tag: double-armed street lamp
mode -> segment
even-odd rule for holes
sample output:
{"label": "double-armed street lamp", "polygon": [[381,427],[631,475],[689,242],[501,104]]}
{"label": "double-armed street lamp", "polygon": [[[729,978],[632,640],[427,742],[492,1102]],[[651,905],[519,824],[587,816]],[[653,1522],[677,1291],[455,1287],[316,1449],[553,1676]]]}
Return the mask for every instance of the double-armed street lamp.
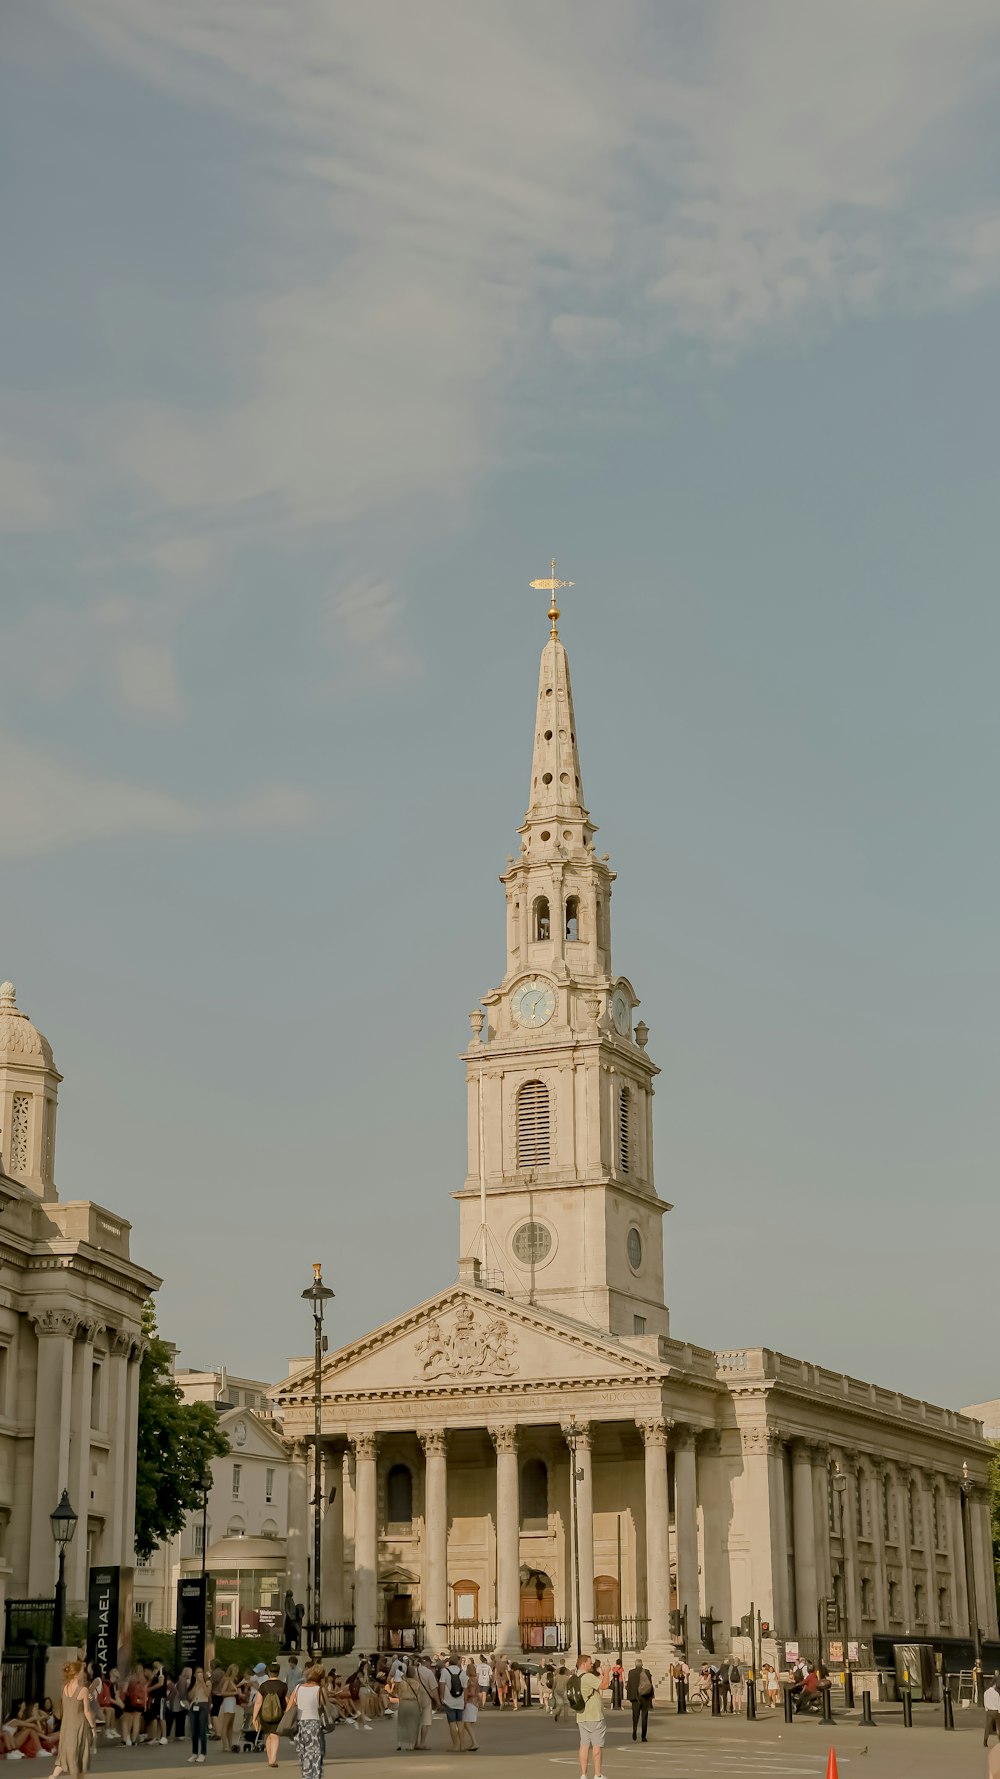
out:
{"label": "double-armed street lamp", "polygon": [[321,1410],[322,1362],[327,1343],[323,1331],[325,1305],[336,1294],[322,1282],[322,1263],[313,1263],[313,1283],[300,1295],[312,1304],[314,1321],[314,1457],[312,1586],[310,1591],[309,1648],[318,1652],[322,1645],[321,1620],[321,1559],[323,1495],[321,1445],[322,1423]]}
{"label": "double-armed street lamp", "polygon": [[49,1517],[58,1553],[58,1576],[55,1592],[52,1639],[54,1648],[63,1644],[66,1597],[65,1553],[74,1536],[79,1520],[69,1501],[68,1491],[64,1489],[58,1504]]}

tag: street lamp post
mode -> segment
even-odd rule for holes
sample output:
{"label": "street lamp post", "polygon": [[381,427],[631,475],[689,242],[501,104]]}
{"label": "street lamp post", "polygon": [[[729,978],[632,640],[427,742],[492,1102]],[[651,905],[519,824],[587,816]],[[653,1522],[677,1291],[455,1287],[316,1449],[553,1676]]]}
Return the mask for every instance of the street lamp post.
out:
{"label": "street lamp post", "polygon": [[326,1346],[323,1327],[325,1305],[336,1294],[322,1282],[321,1263],[313,1263],[313,1284],[302,1293],[302,1298],[312,1304],[314,1321],[314,1456],[312,1588],[310,1594],[310,1648],[317,1652],[321,1646],[321,1551],[322,1529],[322,1470],[321,1447],[322,1419],[321,1413],[322,1361]]}
{"label": "street lamp post", "polygon": [[577,1485],[585,1473],[577,1465],[577,1445],[580,1429],[574,1418],[566,1428],[566,1437],[571,1451],[571,1507],[574,1584],[574,1605],[577,1662],[582,1654],[582,1635],[578,1511]]}
{"label": "street lamp post", "polygon": [[202,1495],[202,1510],[201,1571],[203,1590],[207,1571],[207,1552],[208,1506],[209,1496],[212,1485],[212,1478],[207,1475],[203,1475],[200,1486]]}
{"label": "street lamp post", "polygon": [[834,1577],[834,1590],[842,1641],[844,1672],[845,1705],[849,1708],[853,1707],[854,1697],[849,1652],[848,1597],[847,1580],[847,1545],[848,1541],[846,1507],[847,1477],[837,1463],[831,1483],[841,1505],[839,1514],[842,1550],[840,1577]]}
{"label": "street lamp post", "polygon": [[962,1468],[962,1481],[960,1485],[960,1512],[964,1558],[971,1629],[974,1642],[977,1663],[982,1661],[982,1643],[979,1618],[976,1577],[968,1524],[969,1506],[974,1486],[970,1478],[968,1463],[964,1460]]}
{"label": "street lamp post", "polygon": [[64,1489],[57,1507],[49,1516],[53,1535],[58,1551],[58,1576],[55,1592],[52,1639],[54,1647],[60,1647],[63,1641],[66,1597],[65,1556],[67,1546],[71,1543],[77,1527],[78,1518],[69,1501],[68,1491]]}

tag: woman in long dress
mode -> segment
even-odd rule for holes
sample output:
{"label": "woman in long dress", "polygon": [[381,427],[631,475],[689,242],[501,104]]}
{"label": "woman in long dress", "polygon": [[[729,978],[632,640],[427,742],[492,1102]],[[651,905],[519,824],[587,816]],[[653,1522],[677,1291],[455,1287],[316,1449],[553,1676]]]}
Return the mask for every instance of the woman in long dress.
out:
{"label": "woman in long dress", "polygon": [[62,1710],[58,1754],[58,1769],[70,1779],[78,1779],[89,1770],[91,1752],[98,1730],[98,1724],[83,1663],[78,1660],[64,1665],[63,1674]]}
{"label": "woman in long dress", "polygon": [[421,1691],[414,1662],[407,1659],[402,1676],[398,1676],[395,1683],[397,1700],[397,1751],[413,1751],[416,1745],[420,1727],[421,1709]]}

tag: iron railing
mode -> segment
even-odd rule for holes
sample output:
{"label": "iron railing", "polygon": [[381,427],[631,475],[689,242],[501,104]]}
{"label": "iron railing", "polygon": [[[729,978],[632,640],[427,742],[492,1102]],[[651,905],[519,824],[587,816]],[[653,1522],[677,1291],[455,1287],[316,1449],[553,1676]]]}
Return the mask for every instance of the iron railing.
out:
{"label": "iron railing", "polygon": [[52,1643],[55,1599],[45,1597],[30,1599],[8,1599],[5,1604],[5,1629],[4,1648],[7,1652],[21,1650],[33,1645],[48,1646]]}
{"label": "iron railing", "polygon": [[447,1626],[447,1642],[449,1647],[460,1653],[492,1653],[497,1647],[499,1626],[497,1621],[483,1621],[455,1620]]}
{"label": "iron railing", "polygon": [[0,1700],[4,1723],[13,1716],[20,1702],[40,1702],[44,1694],[46,1659],[46,1648],[42,1645],[12,1653],[6,1653],[0,1663]]}
{"label": "iron railing", "polygon": [[564,1651],[569,1648],[571,1639],[570,1625],[566,1621],[529,1619],[520,1621],[521,1646],[524,1651],[533,1653],[549,1651],[554,1652]]}
{"label": "iron railing", "polygon": [[648,1641],[648,1618],[642,1614],[622,1617],[602,1617],[595,1620],[595,1648],[601,1652],[617,1652],[620,1644],[623,1651],[637,1652],[643,1649]]}
{"label": "iron railing", "polygon": [[323,1654],[330,1656],[347,1654],[354,1646],[354,1636],[355,1628],[353,1623],[343,1622],[341,1623],[320,1624],[320,1643]]}
{"label": "iron railing", "polygon": [[423,1620],[416,1620],[407,1626],[390,1626],[384,1622],[376,1625],[376,1650],[382,1652],[397,1649],[420,1651],[425,1647],[424,1626]]}

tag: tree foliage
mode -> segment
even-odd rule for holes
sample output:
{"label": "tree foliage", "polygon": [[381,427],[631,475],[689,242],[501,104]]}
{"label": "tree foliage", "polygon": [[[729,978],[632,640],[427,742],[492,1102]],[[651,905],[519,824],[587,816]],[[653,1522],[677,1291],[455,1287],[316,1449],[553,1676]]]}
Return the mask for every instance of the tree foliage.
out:
{"label": "tree foliage", "polygon": [[180,1531],[188,1514],[202,1507],[202,1479],[211,1475],[212,1460],[229,1450],[228,1440],[218,1427],[215,1407],[206,1403],[185,1404],[171,1374],[170,1349],[158,1334],[152,1302],[147,1302],[143,1314],[143,1331],[147,1344],[141,1363],[139,1382],[135,1552],[139,1558],[148,1558],[161,1542]]}

